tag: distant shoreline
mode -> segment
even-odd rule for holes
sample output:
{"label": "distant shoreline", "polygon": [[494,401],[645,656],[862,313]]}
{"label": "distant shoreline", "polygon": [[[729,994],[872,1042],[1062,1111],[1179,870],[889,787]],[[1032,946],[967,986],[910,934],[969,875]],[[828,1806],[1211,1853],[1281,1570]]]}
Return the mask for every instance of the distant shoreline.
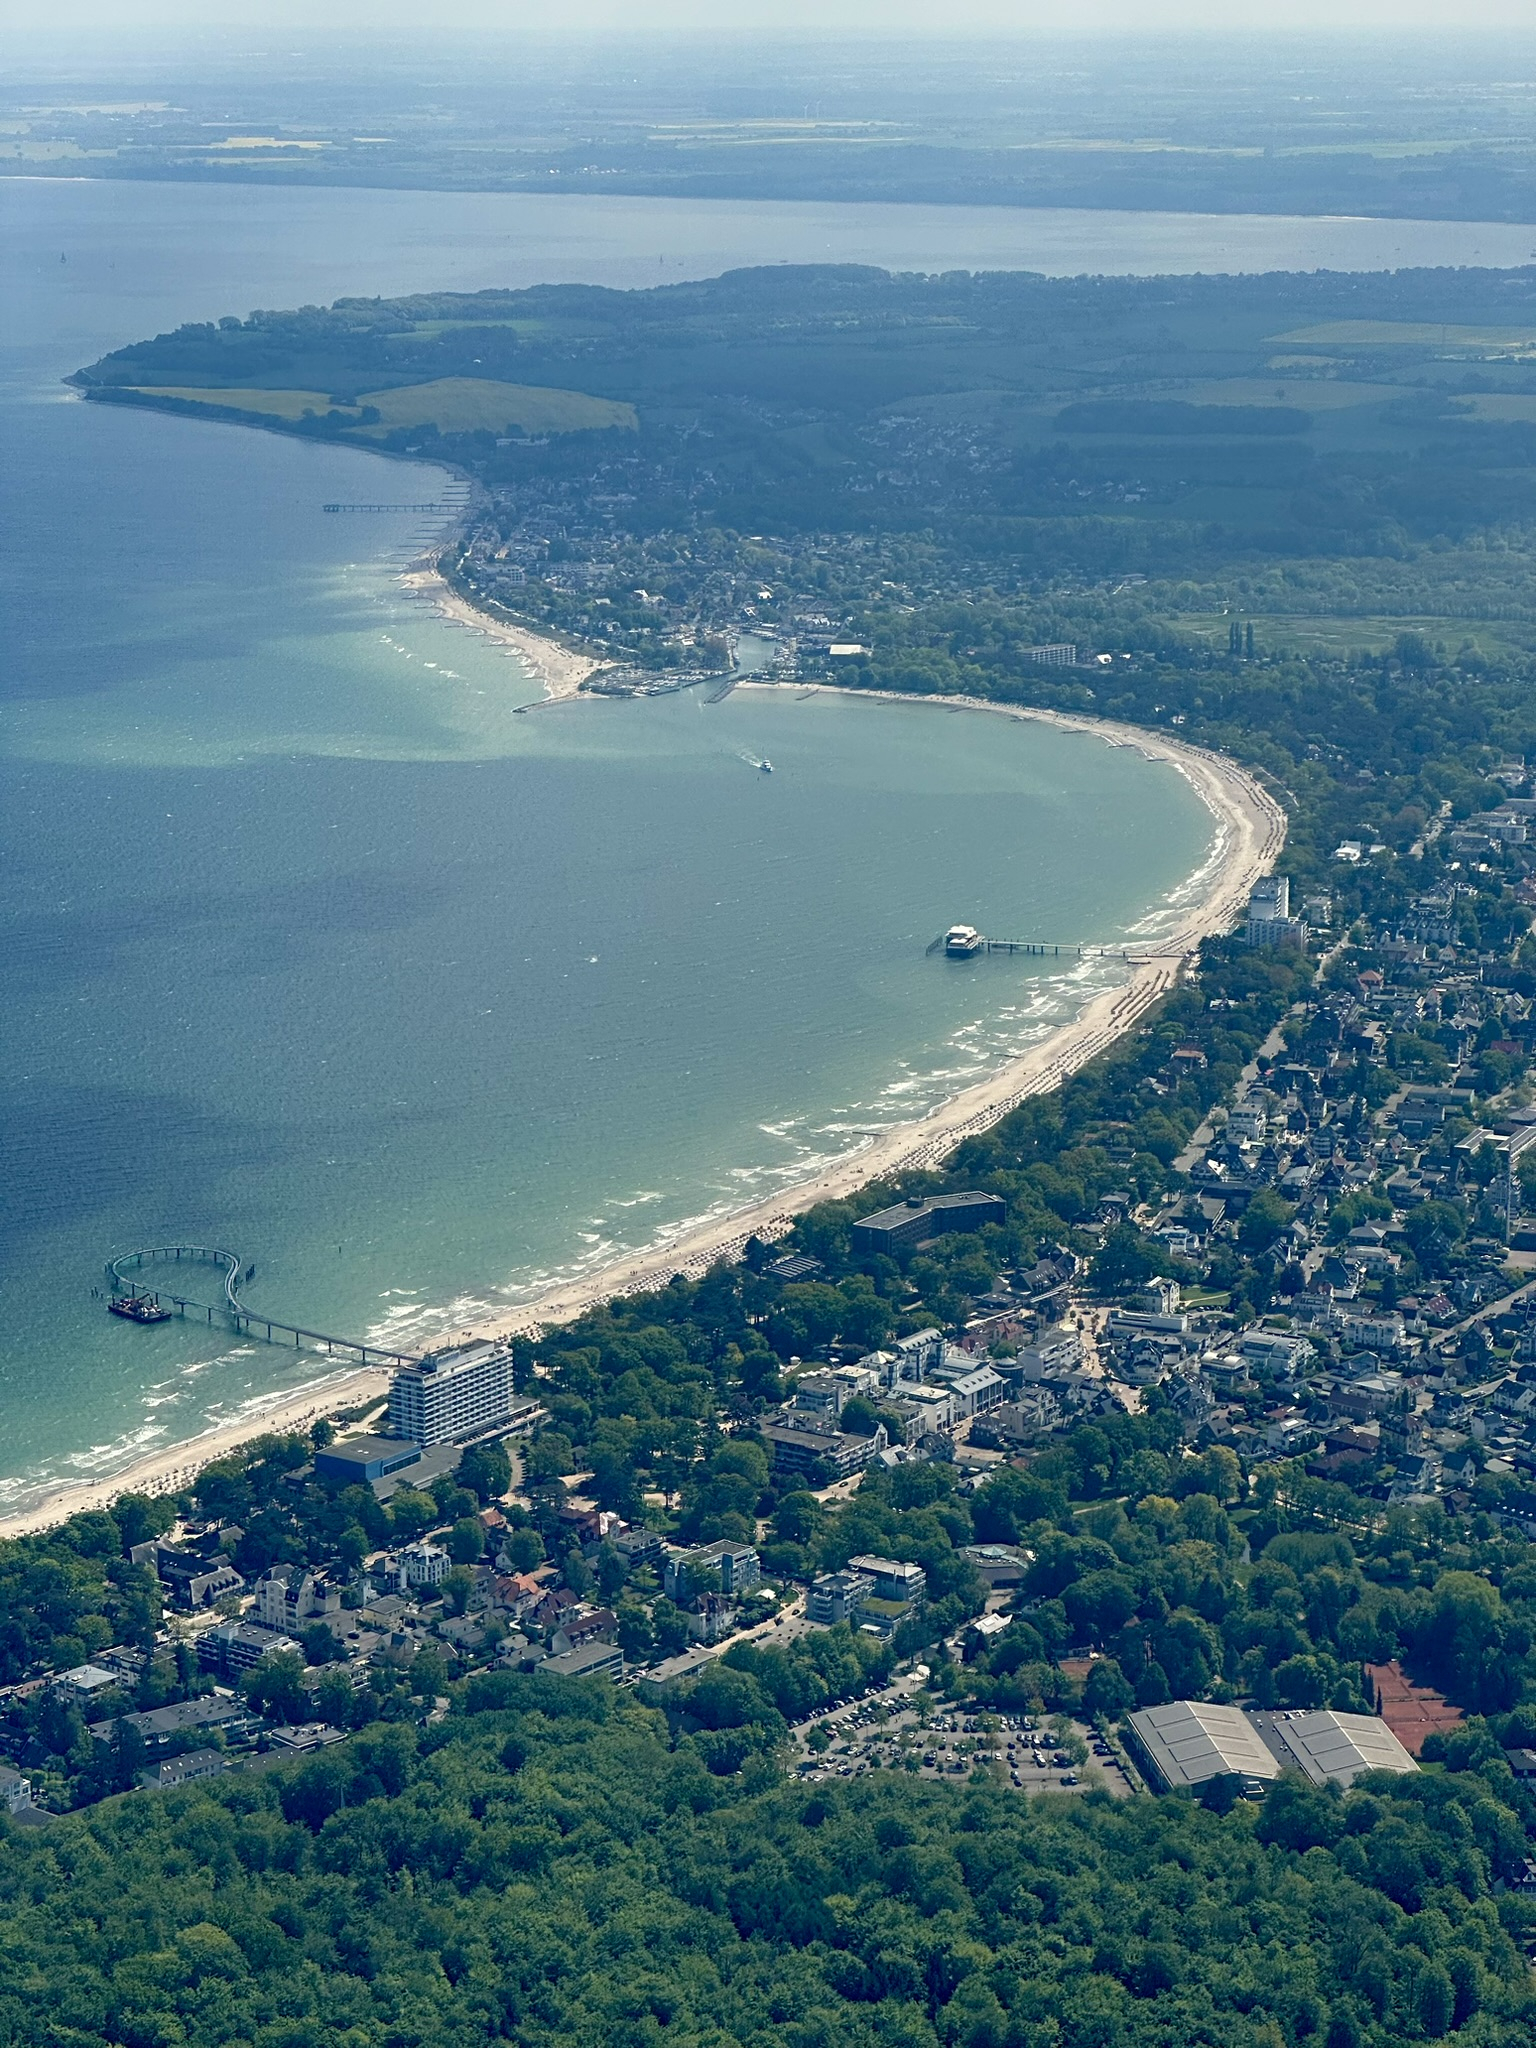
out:
{"label": "distant shoreline", "polygon": [[[1166,734],[1108,720],[970,697],[926,696],[821,685],[827,693],[932,712],[974,711],[1081,732],[1170,765],[1187,780],[1218,825],[1217,844],[1199,874],[1205,889],[1172,929],[1149,940],[1122,986],[1100,992],[1074,1017],[992,1075],[941,1103],[925,1116],[897,1125],[799,1185],[630,1253],[506,1313],[476,1322],[466,1334],[501,1337],[568,1320],[615,1296],[663,1286],[677,1271],[696,1277],[722,1256],[738,1255],[750,1236],[781,1237],[799,1214],[825,1200],[847,1198],[877,1178],[937,1164],[968,1137],[989,1128],[1025,1099],[1054,1089],[1121,1037],[1175,984],[1201,940],[1231,928],[1255,880],[1272,866],[1285,841],[1286,815],[1253,776],[1229,759]],[[143,1456],[115,1475],[55,1487],[30,1506],[0,1517],[0,1538],[35,1533],[86,1509],[105,1507],[126,1491],[178,1492],[201,1468],[262,1435],[304,1427],[323,1416],[384,1394],[388,1376],[369,1370],[318,1381],[254,1414]],[[547,701],[576,701],[581,681],[601,663],[513,621],[502,621],[469,604],[442,578],[434,556],[404,573],[405,587],[432,601],[451,619],[485,633],[519,655],[544,684]],[[780,692],[787,686],[745,679],[737,688]]]}

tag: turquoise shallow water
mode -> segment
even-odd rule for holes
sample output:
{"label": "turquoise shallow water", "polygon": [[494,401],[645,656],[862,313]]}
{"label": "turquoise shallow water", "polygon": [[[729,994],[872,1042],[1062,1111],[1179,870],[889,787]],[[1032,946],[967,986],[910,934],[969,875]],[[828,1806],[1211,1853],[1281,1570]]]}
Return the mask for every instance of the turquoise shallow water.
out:
{"label": "turquoise shallow water", "polygon": [[[0,283],[5,665],[0,680],[0,1117],[0,1389],[6,1404],[0,1499],[19,1499],[57,1476],[99,1471],[311,1377],[314,1362],[178,1325],[140,1332],[108,1320],[91,1291],[110,1252],[171,1237],[230,1243],[260,1265],[252,1300],[314,1326],[418,1340],[682,1221],[749,1200],[975,1078],[1077,1008],[1091,984],[999,958],[958,968],[924,957],[925,941],[956,916],[1002,931],[1107,939],[1164,910],[1207,849],[1211,821],[1173,772],[1088,738],[983,717],[785,692],[552,707],[513,717],[537,693],[513,658],[408,598],[397,578],[420,536],[415,520],[328,518],[325,501],[427,496],[443,479],[359,453],[79,404],[57,378],[113,343],[193,315],[317,296],[323,245],[347,251],[331,288],[392,290],[533,274],[548,254],[442,198],[453,233],[369,250],[384,194],[306,194],[304,223],[237,190],[0,187],[12,228]],[[629,202],[607,245],[567,253],[568,270],[622,281],[649,262],[660,229]]]}

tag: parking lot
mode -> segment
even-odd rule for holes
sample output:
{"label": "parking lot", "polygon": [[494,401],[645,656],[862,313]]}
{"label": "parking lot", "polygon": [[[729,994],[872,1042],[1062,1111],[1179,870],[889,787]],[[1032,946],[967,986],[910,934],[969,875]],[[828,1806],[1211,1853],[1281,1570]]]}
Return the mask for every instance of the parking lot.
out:
{"label": "parking lot", "polygon": [[1121,1798],[1134,1789],[1116,1756],[1090,1726],[1057,1716],[978,1713],[932,1706],[914,1698],[910,1683],[824,1714],[796,1731],[800,1776],[809,1783],[849,1778],[877,1769],[895,1769],[928,1779],[964,1783],[979,1769],[996,1783],[1024,1792],[1079,1792],[1097,1787]]}

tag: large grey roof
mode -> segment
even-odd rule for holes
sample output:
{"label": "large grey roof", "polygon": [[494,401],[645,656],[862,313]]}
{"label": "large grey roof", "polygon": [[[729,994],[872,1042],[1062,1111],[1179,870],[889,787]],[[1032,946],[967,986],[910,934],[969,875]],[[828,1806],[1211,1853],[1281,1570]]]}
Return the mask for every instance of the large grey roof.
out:
{"label": "large grey roof", "polygon": [[1383,1720],[1373,1716],[1320,1710],[1311,1712],[1277,1713],[1264,1717],[1264,1731],[1274,1752],[1290,1767],[1298,1768],[1319,1786],[1331,1779],[1347,1787],[1360,1774],[1375,1768],[1407,1773],[1420,1767]]}
{"label": "large grey roof", "polygon": [[1235,1775],[1247,1780],[1272,1781],[1280,1775],[1281,1766],[1241,1709],[1202,1702],[1181,1701],[1138,1711],[1129,1720],[1154,1767],[1171,1790],[1202,1785],[1214,1778]]}

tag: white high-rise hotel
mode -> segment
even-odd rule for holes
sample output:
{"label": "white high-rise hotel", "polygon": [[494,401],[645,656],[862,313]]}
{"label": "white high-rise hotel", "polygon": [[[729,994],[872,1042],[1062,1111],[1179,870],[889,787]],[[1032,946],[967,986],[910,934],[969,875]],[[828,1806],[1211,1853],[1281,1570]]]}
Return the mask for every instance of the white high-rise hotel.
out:
{"label": "white high-rise hotel", "polygon": [[395,1372],[389,1399],[389,1433],[429,1448],[470,1436],[511,1418],[515,1403],[511,1347],[488,1340],[481,1340],[430,1355]]}

